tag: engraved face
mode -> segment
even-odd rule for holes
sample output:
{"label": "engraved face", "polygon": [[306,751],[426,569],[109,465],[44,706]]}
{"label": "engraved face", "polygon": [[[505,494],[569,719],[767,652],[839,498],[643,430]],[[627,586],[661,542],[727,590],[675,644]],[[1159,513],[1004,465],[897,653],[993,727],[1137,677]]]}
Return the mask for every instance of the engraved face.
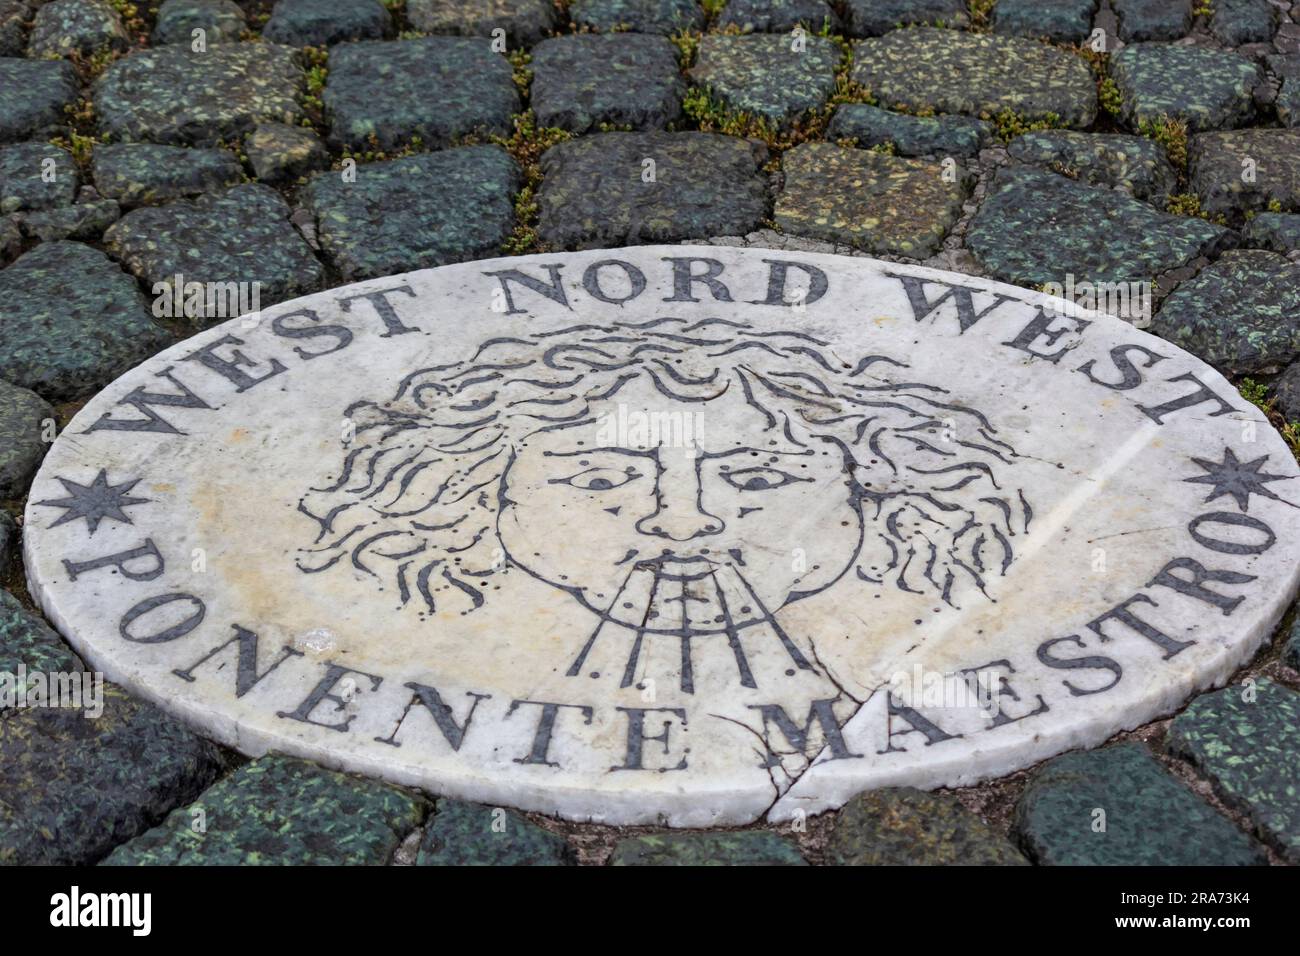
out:
{"label": "engraved face", "polygon": [[357,401],[346,412],[356,431],[338,469],[300,499],[299,511],[317,524],[317,538],[301,551],[297,566],[308,575],[336,568],[376,580],[419,617],[474,612],[521,574],[555,587],[593,614],[595,630],[570,658],[569,675],[609,671],[587,663],[596,645],[626,647],[622,687],[639,680],[646,652],[680,643],[680,687],[692,688],[692,638],[718,634],[708,646],[729,648],[741,685],[756,686],[753,648],[775,648],[783,666],[811,670],[809,660],[778,618],[783,607],[842,582],[958,607],[966,598],[988,599],[987,580],[1010,566],[1013,540],[1029,521],[1029,505],[996,475],[1014,464],[1015,453],[982,413],[947,400],[944,388],[891,374],[904,363],[882,354],[843,358],[827,343],[796,329],[769,331],[718,319],[688,320],[668,317],[641,324],[581,325],[533,336],[489,339],[468,360],[413,370],[387,401]]}
{"label": "engraved face", "polygon": [[[827,588],[851,566],[862,540],[861,516],[848,463],[837,444],[793,431],[788,437],[746,403],[739,388],[706,402],[685,402],[663,396],[645,379],[620,392],[617,400],[592,405],[592,421],[576,427],[532,434],[519,448],[505,478],[498,532],[510,561],[540,579],[568,591],[594,612],[628,624],[640,624],[647,599],[643,586],[675,592],[691,582],[692,592],[667,627],[678,626],[683,618],[695,629],[720,630],[728,617],[738,623],[774,612],[799,596]],[[739,603],[733,608],[725,596],[734,585]],[[662,616],[656,605],[648,614]]]}

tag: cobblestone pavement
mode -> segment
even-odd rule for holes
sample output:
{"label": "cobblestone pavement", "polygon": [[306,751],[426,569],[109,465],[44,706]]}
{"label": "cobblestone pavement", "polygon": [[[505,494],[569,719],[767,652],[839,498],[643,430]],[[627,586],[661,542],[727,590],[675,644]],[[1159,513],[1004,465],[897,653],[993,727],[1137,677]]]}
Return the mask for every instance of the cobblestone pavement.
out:
{"label": "cobblestone pavement", "polygon": [[[17,558],[25,491],[53,433],[92,394],[140,360],[219,317],[154,318],[147,294],[179,272],[189,281],[259,281],[267,304],[360,278],[503,254],[681,240],[878,256],[1035,286],[1073,279],[1152,284],[1152,309],[1128,308],[1129,319],[1205,358],[1264,408],[1294,446],[1300,434],[1300,244],[1300,3],[1278,0],[608,0],[254,0],[0,0],[0,569],[0,669],[76,669],[82,664],[32,609]],[[1200,696],[1175,716],[987,785],[951,791],[877,790],[802,826],[691,833],[576,825],[418,794],[272,754],[252,762],[201,739],[151,706],[111,690],[99,719],[41,710],[0,712],[0,862],[529,864],[1300,863],[1300,633],[1293,610],[1271,643],[1223,689]],[[1105,841],[1079,822],[1095,806],[1112,807]],[[656,160],[656,182],[642,181],[644,158]],[[366,175],[342,189],[354,164]]]}

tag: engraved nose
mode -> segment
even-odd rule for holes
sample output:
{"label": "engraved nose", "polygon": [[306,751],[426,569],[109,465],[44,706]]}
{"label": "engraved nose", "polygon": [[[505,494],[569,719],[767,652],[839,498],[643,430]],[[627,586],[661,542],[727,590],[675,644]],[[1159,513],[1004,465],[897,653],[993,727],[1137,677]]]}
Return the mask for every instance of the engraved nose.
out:
{"label": "engraved nose", "polygon": [[655,511],[637,521],[636,528],[639,533],[677,542],[683,542],[719,534],[725,528],[722,520],[704,511],[700,501],[701,492],[700,477],[695,459],[673,454],[660,454],[658,459],[659,469],[656,484],[657,505]]}
{"label": "engraved nose", "polygon": [[716,535],[722,531],[722,523],[719,519],[701,512],[693,508],[688,509],[664,509],[638,520],[636,527],[639,533],[679,542]]}
{"label": "engraved nose", "polygon": [[695,502],[693,493],[680,489],[677,497],[661,498],[658,510],[638,520],[636,526],[639,533],[679,542],[716,535],[723,530],[724,524],[720,519],[703,511]]}

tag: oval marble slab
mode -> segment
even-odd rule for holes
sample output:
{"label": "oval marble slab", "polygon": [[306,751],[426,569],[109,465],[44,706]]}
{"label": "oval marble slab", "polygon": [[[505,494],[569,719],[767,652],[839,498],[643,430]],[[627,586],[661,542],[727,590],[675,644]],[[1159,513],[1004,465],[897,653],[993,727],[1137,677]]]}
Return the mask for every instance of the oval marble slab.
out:
{"label": "oval marble slab", "polygon": [[1220,375],[1184,351],[1115,320],[997,282],[867,259],[716,247],[666,246],[482,261],[375,280],[295,300],[208,330],[150,359],[92,399],[53,445],[30,492],[24,554],[32,594],[91,666],[248,755],[274,749],[459,797],[609,823],[707,826],[820,812],[871,786],[952,786],[1001,775],[1172,711],[1197,690],[1224,681],[1268,636],[1297,589],[1297,466],[1281,436]]}

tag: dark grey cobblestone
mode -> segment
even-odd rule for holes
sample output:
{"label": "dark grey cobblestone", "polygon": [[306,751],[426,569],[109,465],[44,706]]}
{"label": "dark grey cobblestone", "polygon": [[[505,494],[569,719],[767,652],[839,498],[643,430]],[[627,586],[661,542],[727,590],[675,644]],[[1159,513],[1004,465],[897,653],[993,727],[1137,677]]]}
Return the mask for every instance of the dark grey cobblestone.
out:
{"label": "dark grey cobblestone", "polygon": [[1292,863],[1300,863],[1300,694],[1262,677],[1248,687],[1235,684],[1197,698],[1171,725],[1167,744],[1171,752],[1187,760],[1212,781],[1225,804],[1246,816],[1258,835]]}
{"label": "dark grey cobblestone", "polygon": [[94,87],[94,106],[102,130],[117,140],[138,140],[183,145],[214,146],[219,140],[239,137],[263,120],[298,123],[303,115],[298,99],[305,78],[293,50],[270,43],[222,43],[198,54],[186,44],[175,44],[136,52],[111,65]]}
{"label": "dark grey cobblestone", "polygon": [[6,265],[20,253],[23,242],[23,236],[19,223],[17,214],[7,216],[0,216],[0,266]]}
{"label": "dark grey cobblestone", "polygon": [[569,9],[570,18],[577,26],[605,32],[620,30],[667,35],[689,29],[700,29],[704,22],[704,10],[693,0],[574,0]]}
{"label": "dark grey cobblestone", "polygon": [[882,106],[907,112],[928,108],[940,113],[993,114],[1009,111],[1029,120],[1053,117],[1064,126],[1083,127],[1092,123],[1096,114],[1096,84],[1083,58],[1032,40],[927,28],[898,30],[880,38],[861,41],[854,48],[853,80],[869,89]]}
{"label": "dark grey cobblestone", "polygon": [[575,863],[575,853],[564,838],[530,822],[526,817],[514,811],[451,799],[439,799],[432,820],[427,826],[421,842],[416,863],[422,866],[460,866],[469,865],[492,866],[566,866]]}
{"label": "dark grey cobblestone", "polygon": [[1143,744],[1128,743],[1056,757],[1035,771],[1015,808],[1014,830],[1032,860],[1041,865],[1160,866],[1207,866],[1260,865],[1268,862],[1265,850],[1163,768]]}
{"label": "dark grey cobblestone", "polygon": [[[20,666],[31,672],[53,673],[79,671],[83,669],[82,662],[62,639],[42,618],[23,607],[19,601],[6,591],[0,591],[0,672],[16,675]],[[7,712],[0,720],[11,716],[12,712]]]}
{"label": "dark grey cobblestone", "polygon": [[1149,330],[1191,351],[1226,374],[1238,375],[1278,371],[1300,355],[1300,325],[1293,320],[1300,312],[1300,266],[1278,254],[1260,250],[1229,250],[1217,261],[1177,287],[1165,300]]}
{"label": "dark grey cobblestone", "polygon": [[943,115],[931,117],[915,117],[882,109],[866,104],[844,104],[836,108],[827,132],[828,140],[853,139],[863,148],[892,143],[896,153],[905,156],[972,156],[991,141],[993,130],[991,124],[974,118],[958,115]]}
{"label": "dark grey cobblestone", "polygon": [[80,184],[80,176],[70,153],[63,149],[44,143],[24,143],[0,147],[0,214],[7,214],[23,210],[42,209],[71,204]]}
{"label": "dark grey cobblestone", "polygon": [[1213,7],[1214,11],[1210,26],[1212,34],[1224,44],[1230,46],[1237,46],[1248,43],[1266,42],[1272,38],[1277,22],[1277,10],[1269,0],[1214,0]]}
{"label": "dark grey cobblestone", "polygon": [[729,109],[755,116],[779,126],[824,103],[834,87],[834,75],[840,56],[838,47],[828,39],[812,36],[800,38],[803,48],[796,51],[791,37],[785,35],[750,34],[738,36],[707,36],[701,41],[695,66],[690,73],[691,80],[707,89]]}
{"label": "dark grey cobblestone", "polygon": [[[117,848],[103,862],[103,866],[188,865],[246,866],[255,865],[380,865],[389,862],[405,834],[421,822],[427,803],[420,797],[378,781],[328,770],[310,762],[270,753],[241,767],[203,792],[191,805],[173,810],[161,824]],[[202,829],[193,825],[201,818]]]}
{"label": "dark grey cobblestone", "polygon": [[0,143],[57,135],[65,126],[64,108],[77,98],[78,86],[75,72],[70,64],[63,61],[31,60],[16,58],[0,58]]}
{"label": "dark grey cobblestone", "polygon": [[474,146],[358,166],[355,182],[344,182],[338,172],[324,172],[312,178],[301,199],[314,217],[323,251],[346,281],[392,274],[495,255],[512,230],[514,220],[512,198],[520,183],[520,170],[505,151],[495,146]]}
{"label": "dark grey cobblestone", "polygon": [[947,181],[943,165],[822,143],[796,146],[782,157],[786,183],[776,202],[774,219],[784,232],[844,244],[876,253],[925,258],[934,253],[959,217],[966,191],[960,177]]}
{"label": "dark grey cobblestone", "polygon": [[1196,131],[1241,125],[1254,117],[1253,91],[1264,75],[1257,64],[1234,53],[1197,47],[1152,43],[1138,43],[1124,48],[1111,59],[1111,74],[1122,97],[1123,119],[1135,131],[1144,122],[1155,123],[1167,117],[1185,122],[1191,130]]}
{"label": "dark grey cobblestone", "polygon": [[1246,223],[1242,241],[1247,245],[1283,253],[1300,250],[1300,214],[1289,214],[1265,212],[1256,215]]}
{"label": "dark grey cobblestone", "polygon": [[392,21],[387,9],[379,0],[276,0],[270,19],[262,29],[262,36],[270,41],[296,47],[309,46],[326,46],[344,41],[382,38],[392,30]]}
{"label": "dark grey cobblestone", "polygon": [[[261,308],[319,289],[324,280],[324,268],[289,221],[291,210],[279,194],[264,185],[248,183],[193,200],[179,200],[165,205],[139,208],[125,216],[104,235],[105,247],[151,289],[165,283],[170,289],[175,276],[181,275],[186,283],[259,283]],[[208,315],[194,317],[199,320],[233,318],[216,312],[209,302]]]}
{"label": "dark grey cobblestone", "polygon": [[471,4],[460,0],[408,0],[405,15],[413,28],[424,32],[488,37],[496,27],[504,29],[511,47],[530,46],[542,39],[554,29],[557,19],[555,5],[549,0],[477,0]]}
{"label": "dark grey cobblestone", "polygon": [[1154,276],[1183,266],[1222,247],[1232,237],[1230,231],[1199,219],[1165,214],[1118,191],[1087,186],[1056,174],[1025,168],[1002,170],[971,223],[966,244],[991,275],[1023,285],[1037,285],[1052,281],[1063,282],[1067,272],[1075,275],[1075,281],[1150,281]]}
{"label": "dark grey cobblestone", "polygon": [[[1283,663],[1293,670],[1300,671],[1300,625],[1293,625],[1283,651]],[[1300,366],[1293,366],[1293,368],[1300,368]]]}
{"label": "dark grey cobblestone", "polygon": [[62,239],[91,240],[97,239],[120,218],[121,209],[115,200],[100,200],[24,213],[19,215],[21,228],[28,236],[43,242],[53,241]]}
{"label": "dark grey cobblestone", "polygon": [[121,21],[113,7],[105,0],[51,0],[37,9],[28,44],[28,55],[35,58],[50,56],[65,56],[72,53],[87,55],[106,50],[119,51],[127,48],[129,40]]}
{"label": "dark grey cobblestone", "polygon": [[1098,0],[998,0],[993,11],[993,32],[1000,34],[1032,38],[1045,37],[1057,42],[1080,43],[1090,36],[1093,18],[1098,6]]}
{"label": "dark grey cobblestone", "polygon": [[[1200,198],[1202,208],[1208,212],[1240,218],[1246,211],[1264,209],[1271,203],[1279,203],[1283,211],[1300,212],[1300,129],[1250,129],[1207,133],[1194,137],[1189,146],[1190,185]],[[1243,177],[1253,165],[1253,182]]]}
{"label": "dark grey cobblestone", "polygon": [[256,177],[261,181],[280,182],[296,178],[306,173],[329,165],[329,153],[318,135],[311,129],[279,123],[262,123],[245,140],[245,150]]}
{"label": "dark grey cobblestone", "polygon": [[966,809],[950,794],[900,788],[869,791],[856,796],[838,812],[827,841],[826,852],[828,862],[838,865],[863,866],[896,865],[1027,865],[1025,858],[1008,840]]}
{"label": "dark grey cobblestone", "polygon": [[427,148],[446,145],[456,138],[479,131],[504,134],[509,131],[510,117],[520,106],[509,62],[490,48],[490,41],[479,38],[433,36],[400,41],[364,41],[340,46],[331,51],[329,76],[323,98],[334,144],[355,148],[398,149],[418,136]]}
{"label": "dark grey cobblestone", "polygon": [[1192,0],[1112,0],[1111,5],[1118,17],[1118,35],[1123,42],[1130,43],[1141,41],[1169,41],[1178,39],[1186,35],[1192,26]]}
{"label": "dark grey cobblestone", "polygon": [[589,34],[559,37],[542,41],[532,50],[531,104],[540,126],[561,128],[580,134],[606,124],[642,129],[661,129],[679,117],[685,85],[679,73],[676,49],[666,37],[638,34]]}
{"label": "dark grey cobblestone", "polygon": [[1287,77],[1282,83],[1274,106],[1281,124],[1288,127],[1300,127],[1300,77]]}
{"label": "dark grey cobblestone", "polygon": [[[583,248],[707,238],[712,236],[744,234],[755,228],[767,211],[767,181],[760,168],[766,157],[763,147],[748,141],[713,134],[687,132],[679,133],[610,133],[593,135],[557,145],[542,155],[543,182],[539,195],[539,233],[544,241],[558,248]],[[654,159],[654,182],[643,182],[646,158]],[[601,192],[592,191],[592,182],[602,183]]]}
{"label": "dark grey cobblestone", "polygon": [[0,274],[0,299],[6,306],[0,317],[0,378],[32,390],[52,402],[86,397],[170,342],[170,335],[151,319],[147,305],[135,281],[101,252],[77,242],[47,242],[24,254]]}
{"label": "dark grey cobblestone", "polygon": [[103,715],[89,720],[78,710],[67,708],[24,709],[0,721],[0,760],[6,771],[0,778],[0,864],[84,864],[96,862],[118,845],[150,827],[175,806],[190,801],[216,777],[222,767],[221,751],[154,707],[132,699],[117,687],[105,686]]}
{"label": "dark grey cobblestone", "polygon": [[0,568],[6,567],[11,559],[16,556],[18,541],[18,529],[15,521],[8,512],[0,507]]}
{"label": "dark grey cobblestone", "polygon": [[[1293,363],[1272,385],[1272,394],[1275,399],[1278,411],[1289,421],[1300,420],[1300,363]],[[1291,636],[1287,646],[1289,653],[1299,645],[1296,639],[1296,629],[1293,625]]]}
{"label": "dark grey cobblestone", "polygon": [[206,44],[237,41],[247,26],[245,11],[233,0],[165,0],[159,10],[152,38],[153,44],[192,43],[194,29],[204,29],[203,39]]}
{"label": "dark grey cobblestone", "polygon": [[0,0],[0,57],[21,57],[25,52],[27,31],[25,25],[31,16],[31,11],[24,0]]}
{"label": "dark grey cobblestone", "polygon": [[1300,23],[1292,22],[1281,22],[1274,37],[1274,46],[1279,52],[1292,54],[1300,52]]}
{"label": "dark grey cobblestone", "polygon": [[808,866],[793,842],[770,831],[736,831],[732,832],[674,832],[637,835],[618,840],[608,862],[612,866]]}
{"label": "dark grey cobblestone", "polygon": [[964,0],[847,0],[849,33],[857,37],[879,36],[899,27],[918,25],[963,28],[969,26],[970,20]]}
{"label": "dark grey cobblestone", "polygon": [[43,438],[46,423],[55,421],[53,409],[35,393],[0,380],[0,499],[16,499],[25,494],[28,486],[48,446]]}
{"label": "dark grey cobblestone", "polygon": [[93,182],[99,193],[128,207],[194,196],[238,183],[243,177],[243,170],[237,157],[228,150],[218,148],[192,149],[184,147],[144,143],[98,144],[93,152]]}
{"label": "dark grey cobblestone", "polygon": [[842,25],[838,16],[826,0],[728,0],[718,20],[719,26],[737,28],[745,32],[760,32],[791,33],[796,26],[802,26],[811,33],[817,33],[827,26],[833,31],[837,31]]}
{"label": "dark grey cobblestone", "polygon": [[1138,136],[1095,134],[1073,131],[1040,131],[1023,134],[1010,142],[1007,149],[1011,158],[1058,172],[1090,184],[1124,188],[1137,197],[1161,207],[1176,185],[1177,177],[1163,148],[1151,139]]}

